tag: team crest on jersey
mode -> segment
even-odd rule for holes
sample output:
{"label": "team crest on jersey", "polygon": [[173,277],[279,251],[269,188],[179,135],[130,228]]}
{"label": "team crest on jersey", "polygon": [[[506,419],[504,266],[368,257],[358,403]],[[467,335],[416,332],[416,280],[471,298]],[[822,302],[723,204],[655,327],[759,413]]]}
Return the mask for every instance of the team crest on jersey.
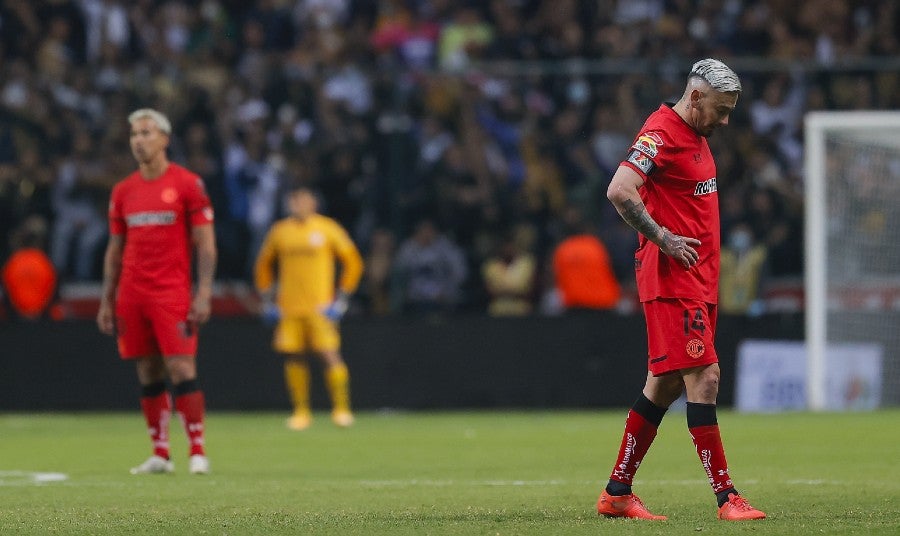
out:
{"label": "team crest on jersey", "polygon": [[317,247],[321,246],[325,243],[325,238],[323,234],[319,231],[315,231],[310,234],[309,241],[310,245]]}
{"label": "team crest on jersey", "polygon": [[699,196],[706,195],[712,193],[717,192],[717,179],[714,177],[704,181],[698,182],[695,188],[694,196]]}
{"label": "team crest on jersey", "polygon": [[699,339],[691,339],[687,344],[686,351],[689,356],[694,359],[698,359],[704,355],[705,351],[705,345],[703,341]]}
{"label": "team crest on jersey", "polygon": [[634,148],[627,157],[626,161],[634,165],[646,175],[649,175],[655,167],[655,165],[651,159],[644,153]]}
{"label": "team crest on jersey", "polygon": [[651,158],[658,156],[658,147],[663,146],[663,142],[659,134],[651,131],[652,132],[645,132],[638,137],[632,148],[643,153]]}
{"label": "team crest on jersey", "polygon": [[161,192],[161,197],[162,201],[169,204],[174,203],[178,199],[178,195],[177,191],[173,188],[166,188]]}

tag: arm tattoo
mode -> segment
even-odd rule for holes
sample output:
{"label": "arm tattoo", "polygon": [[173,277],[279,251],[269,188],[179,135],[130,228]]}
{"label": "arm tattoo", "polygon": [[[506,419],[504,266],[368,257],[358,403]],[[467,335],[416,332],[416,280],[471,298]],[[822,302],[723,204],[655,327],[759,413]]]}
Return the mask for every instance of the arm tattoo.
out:
{"label": "arm tattoo", "polygon": [[643,203],[634,201],[630,199],[626,199],[623,203],[622,217],[631,227],[642,234],[651,241],[655,243],[659,240],[662,229],[650,216]]}

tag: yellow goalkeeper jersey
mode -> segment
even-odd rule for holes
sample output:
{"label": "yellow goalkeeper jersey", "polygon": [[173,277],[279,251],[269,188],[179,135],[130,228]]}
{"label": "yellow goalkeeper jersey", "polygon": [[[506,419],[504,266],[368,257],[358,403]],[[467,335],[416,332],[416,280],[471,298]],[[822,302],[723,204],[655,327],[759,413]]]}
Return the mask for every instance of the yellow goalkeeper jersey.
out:
{"label": "yellow goalkeeper jersey", "polygon": [[363,271],[363,260],[358,250],[343,227],[333,219],[315,213],[304,221],[291,217],[277,221],[268,232],[255,263],[254,276],[256,288],[261,292],[269,291],[274,283],[276,260],[278,281],[277,302],[284,316],[302,316],[322,309],[334,300],[336,277],[336,262],[341,264],[340,279],[337,283],[339,289],[348,294],[354,293],[358,285]]}

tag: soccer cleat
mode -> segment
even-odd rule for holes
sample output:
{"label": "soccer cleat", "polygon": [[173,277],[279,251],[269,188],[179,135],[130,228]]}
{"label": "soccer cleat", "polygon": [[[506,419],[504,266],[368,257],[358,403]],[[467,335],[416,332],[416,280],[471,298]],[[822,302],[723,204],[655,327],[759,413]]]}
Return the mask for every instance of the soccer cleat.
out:
{"label": "soccer cleat", "polygon": [[201,454],[195,454],[190,456],[189,463],[189,474],[208,474],[210,471],[210,464],[208,458]]}
{"label": "soccer cleat", "polygon": [[290,430],[299,431],[305,430],[311,426],[312,422],[312,416],[307,412],[303,412],[299,413],[296,413],[287,419],[287,426]]}
{"label": "soccer cleat", "polygon": [[153,455],[140,465],[130,469],[130,474],[153,474],[172,473],[174,470],[174,463],[171,461],[157,455]]}
{"label": "soccer cleat", "polygon": [[349,411],[333,411],[331,417],[335,425],[346,428],[350,426],[354,423],[354,419],[353,414]]}
{"label": "soccer cleat", "polygon": [[603,515],[609,517],[620,517],[653,520],[667,520],[666,516],[651,514],[643,504],[640,498],[633,494],[618,496],[609,495],[604,489],[599,498],[597,504],[597,511],[599,515]]}
{"label": "soccer cleat", "polygon": [[728,501],[721,506],[718,510],[718,519],[723,520],[735,521],[761,519],[766,518],[766,514],[750,505],[747,500],[737,494],[731,493],[728,496]]}

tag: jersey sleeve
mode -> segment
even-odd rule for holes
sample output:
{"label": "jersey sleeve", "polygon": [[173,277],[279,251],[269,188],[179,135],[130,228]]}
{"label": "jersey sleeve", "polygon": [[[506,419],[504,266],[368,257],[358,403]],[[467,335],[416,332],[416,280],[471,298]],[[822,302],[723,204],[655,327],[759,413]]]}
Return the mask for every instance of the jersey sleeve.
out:
{"label": "jersey sleeve", "polygon": [[274,280],[273,264],[275,260],[276,254],[277,234],[278,226],[276,225],[270,229],[264,239],[254,264],[254,282],[256,289],[260,292],[266,292],[272,287]]}
{"label": "jersey sleeve", "polygon": [[650,178],[656,170],[665,166],[666,152],[671,146],[665,143],[662,131],[651,127],[643,130],[639,133],[630,149],[626,158],[622,163],[637,172],[646,180]]}
{"label": "jersey sleeve", "polygon": [[114,187],[111,193],[108,211],[108,217],[110,234],[115,235],[121,235],[125,234],[126,226],[122,210],[121,187]]}
{"label": "jersey sleeve", "polygon": [[341,273],[338,285],[340,290],[348,294],[353,293],[356,289],[363,273],[364,265],[361,255],[349,235],[340,225],[335,222],[331,227],[330,234],[335,254],[341,263]]}
{"label": "jersey sleeve", "polygon": [[185,208],[188,216],[188,221],[192,226],[208,224],[214,222],[214,212],[202,179],[192,174],[185,182],[184,191]]}

